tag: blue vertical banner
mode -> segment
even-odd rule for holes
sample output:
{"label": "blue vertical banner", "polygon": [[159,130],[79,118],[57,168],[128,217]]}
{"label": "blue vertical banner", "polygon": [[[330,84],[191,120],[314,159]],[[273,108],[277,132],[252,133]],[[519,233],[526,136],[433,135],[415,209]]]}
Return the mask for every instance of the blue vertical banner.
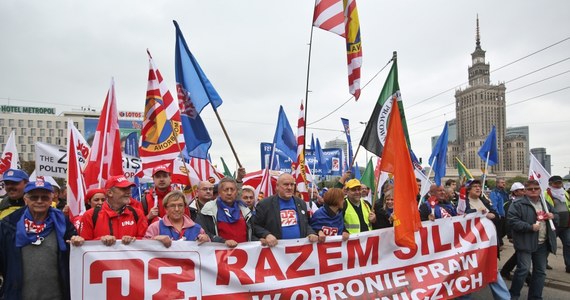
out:
{"label": "blue vertical banner", "polygon": [[[138,136],[137,132],[133,132],[126,136],[125,141],[123,152],[128,155],[136,157],[140,157],[138,150]],[[134,182],[137,187],[131,190],[132,195],[131,196],[139,201],[141,200],[140,184],[138,176],[133,176]],[[137,169],[135,173],[139,170]]]}
{"label": "blue vertical banner", "polygon": [[351,141],[350,129],[349,124],[349,120],[344,118],[341,118],[345,134],[346,134],[348,151],[348,157],[346,160],[348,164],[348,167],[351,167],[352,174],[355,174],[353,163],[353,151]]}

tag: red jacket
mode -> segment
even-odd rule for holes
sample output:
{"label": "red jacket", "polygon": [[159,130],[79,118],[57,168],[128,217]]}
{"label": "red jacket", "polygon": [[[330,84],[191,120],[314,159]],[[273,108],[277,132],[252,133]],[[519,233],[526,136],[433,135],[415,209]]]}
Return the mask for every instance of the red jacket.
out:
{"label": "red jacket", "polygon": [[[80,234],[85,240],[92,240],[99,239],[103,236],[108,235],[112,235],[119,239],[120,239],[124,236],[133,236],[137,238],[143,238],[145,234],[148,224],[146,217],[140,209],[134,208],[130,209],[126,206],[120,214],[112,210],[107,202],[105,202],[99,211],[95,227],[93,224],[93,216],[95,209],[91,208],[83,214],[82,221],[82,226]],[[134,212],[136,212],[138,218],[138,222],[135,217]]]}

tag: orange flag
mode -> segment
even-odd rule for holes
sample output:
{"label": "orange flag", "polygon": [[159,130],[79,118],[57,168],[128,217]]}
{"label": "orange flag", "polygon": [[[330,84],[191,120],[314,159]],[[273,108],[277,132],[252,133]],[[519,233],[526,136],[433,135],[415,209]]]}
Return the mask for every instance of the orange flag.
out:
{"label": "orange flag", "polygon": [[412,163],[403,128],[396,97],[393,97],[393,104],[391,109],[386,139],[383,150],[380,169],[393,174],[394,178],[394,208],[393,221],[395,233],[395,243],[399,246],[417,250],[417,246],[415,242],[414,232],[419,230],[421,223],[417,206],[416,197],[418,191]]}

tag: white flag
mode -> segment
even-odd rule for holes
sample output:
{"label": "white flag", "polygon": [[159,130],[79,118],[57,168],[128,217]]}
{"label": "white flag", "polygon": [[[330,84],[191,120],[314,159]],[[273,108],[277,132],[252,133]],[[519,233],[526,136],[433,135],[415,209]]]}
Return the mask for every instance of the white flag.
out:
{"label": "white flag", "polygon": [[15,142],[15,131],[12,131],[8,139],[5,147],[1,157],[0,158],[0,196],[3,196],[5,193],[4,186],[2,181],[2,177],[4,173],[9,169],[19,169],[19,157],[17,149]]}
{"label": "white flag", "polygon": [[550,175],[537,159],[531,152],[530,154],[529,173],[528,175],[529,179],[538,181],[542,191],[546,191],[548,187],[548,180],[550,177]]}

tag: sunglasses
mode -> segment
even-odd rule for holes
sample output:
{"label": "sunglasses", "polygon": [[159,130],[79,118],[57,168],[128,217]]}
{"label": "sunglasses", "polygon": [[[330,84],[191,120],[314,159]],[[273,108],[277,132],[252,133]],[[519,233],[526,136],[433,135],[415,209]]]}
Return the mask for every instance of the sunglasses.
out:
{"label": "sunglasses", "polygon": [[533,191],[540,190],[540,188],[538,187],[533,187],[529,188],[525,188],[525,190],[529,191]]}

